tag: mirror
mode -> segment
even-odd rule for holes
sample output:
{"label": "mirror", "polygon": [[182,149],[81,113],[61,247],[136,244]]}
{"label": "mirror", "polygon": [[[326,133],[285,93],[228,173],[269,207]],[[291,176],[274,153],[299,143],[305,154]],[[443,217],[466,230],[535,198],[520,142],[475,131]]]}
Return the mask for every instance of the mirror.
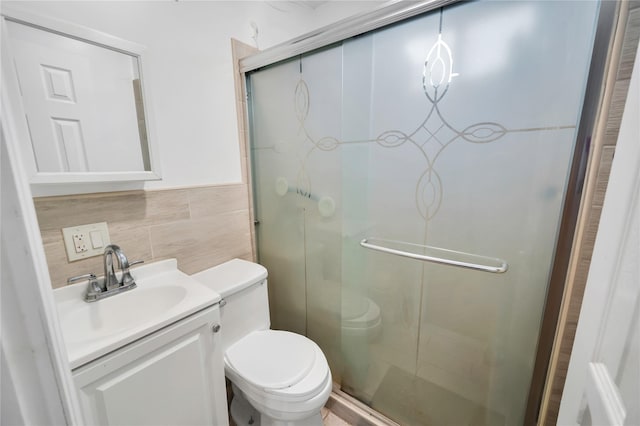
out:
{"label": "mirror", "polygon": [[[14,89],[9,103],[25,166],[31,177],[31,183],[57,183],[126,181],[160,179],[156,148],[151,142],[149,127],[148,96],[144,93],[142,77],[142,46],[96,31],[64,22],[7,10],[3,7],[3,74],[12,76],[3,78],[3,86]],[[8,62],[14,66],[6,68],[4,64]]]}

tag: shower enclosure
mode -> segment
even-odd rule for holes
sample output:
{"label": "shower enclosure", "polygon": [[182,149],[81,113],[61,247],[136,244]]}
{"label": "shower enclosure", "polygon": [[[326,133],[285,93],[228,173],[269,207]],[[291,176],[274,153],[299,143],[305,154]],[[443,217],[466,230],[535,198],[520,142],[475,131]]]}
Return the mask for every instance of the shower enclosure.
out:
{"label": "shower enclosure", "polygon": [[321,346],[329,361],[335,382],[346,392],[399,423],[410,425],[522,425],[533,370],[539,334],[581,117],[599,10],[598,2],[477,1],[453,4],[247,72],[254,201],[259,262],[268,267],[273,328],[286,329],[307,335]]}

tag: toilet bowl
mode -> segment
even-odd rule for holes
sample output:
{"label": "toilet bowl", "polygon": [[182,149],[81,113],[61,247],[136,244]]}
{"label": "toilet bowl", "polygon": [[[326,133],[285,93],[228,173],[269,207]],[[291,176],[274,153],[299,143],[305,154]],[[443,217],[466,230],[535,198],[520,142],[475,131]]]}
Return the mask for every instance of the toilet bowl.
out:
{"label": "toilet bowl", "polygon": [[233,385],[234,395],[231,406],[232,419],[239,425],[264,426],[322,426],[320,411],[328,399],[332,386],[331,374],[325,357],[318,345],[304,336],[286,331],[270,330],[269,311],[267,293],[267,270],[260,265],[237,258],[223,264],[193,275],[195,279],[208,286],[221,295],[221,318],[222,348],[224,353],[225,373]]}
{"label": "toilet bowl", "polygon": [[381,334],[382,324],[382,319],[380,307],[371,299],[355,291],[348,289],[344,289],[343,293],[341,311],[341,328],[342,338],[351,339],[364,340],[370,342],[376,341]]}
{"label": "toilet bowl", "polygon": [[[261,414],[261,425],[290,424],[321,425],[320,408],[326,403],[332,387],[331,377],[325,357],[317,345],[303,336],[281,331],[263,331],[252,333],[230,348],[225,355],[225,373],[234,385],[234,398],[240,396]],[[265,370],[257,369],[252,356],[246,357],[247,353],[258,354],[261,360],[260,364]],[[274,341],[278,346],[265,347],[265,343]]]}

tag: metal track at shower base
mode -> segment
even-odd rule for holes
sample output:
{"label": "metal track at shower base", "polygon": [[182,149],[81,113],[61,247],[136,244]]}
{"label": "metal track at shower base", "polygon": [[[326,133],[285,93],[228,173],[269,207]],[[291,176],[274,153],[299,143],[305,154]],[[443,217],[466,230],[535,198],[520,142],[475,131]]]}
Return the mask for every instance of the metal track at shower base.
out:
{"label": "metal track at shower base", "polygon": [[339,384],[334,382],[332,392],[329,397],[329,399],[325,405],[329,410],[350,424],[361,426],[401,426],[400,424],[392,420],[341,390]]}

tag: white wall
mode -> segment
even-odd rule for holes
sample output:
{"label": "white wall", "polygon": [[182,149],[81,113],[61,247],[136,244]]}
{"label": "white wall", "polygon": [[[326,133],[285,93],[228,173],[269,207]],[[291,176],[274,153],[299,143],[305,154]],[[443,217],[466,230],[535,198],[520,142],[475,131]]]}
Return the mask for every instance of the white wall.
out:
{"label": "white wall", "polygon": [[[382,2],[358,1],[331,1],[314,8],[296,2],[274,1],[169,1],[79,1],[69,2],[47,1],[14,1],[5,3],[32,13],[53,17],[89,27],[147,46],[148,68],[145,75],[145,87],[152,95],[155,133],[159,142],[163,177],[162,181],[145,183],[146,189],[239,182],[241,178],[230,41],[231,36],[248,44],[253,44],[250,22],[255,22],[259,29],[258,43],[261,50],[358,12],[371,9]],[[34,196],[68,192],[68,188],[56,188],[45,191],[35,190]],[[85,191],[99,190],[100,186],[85,187]],[[136,186],[121,184],[121,190]]]}

